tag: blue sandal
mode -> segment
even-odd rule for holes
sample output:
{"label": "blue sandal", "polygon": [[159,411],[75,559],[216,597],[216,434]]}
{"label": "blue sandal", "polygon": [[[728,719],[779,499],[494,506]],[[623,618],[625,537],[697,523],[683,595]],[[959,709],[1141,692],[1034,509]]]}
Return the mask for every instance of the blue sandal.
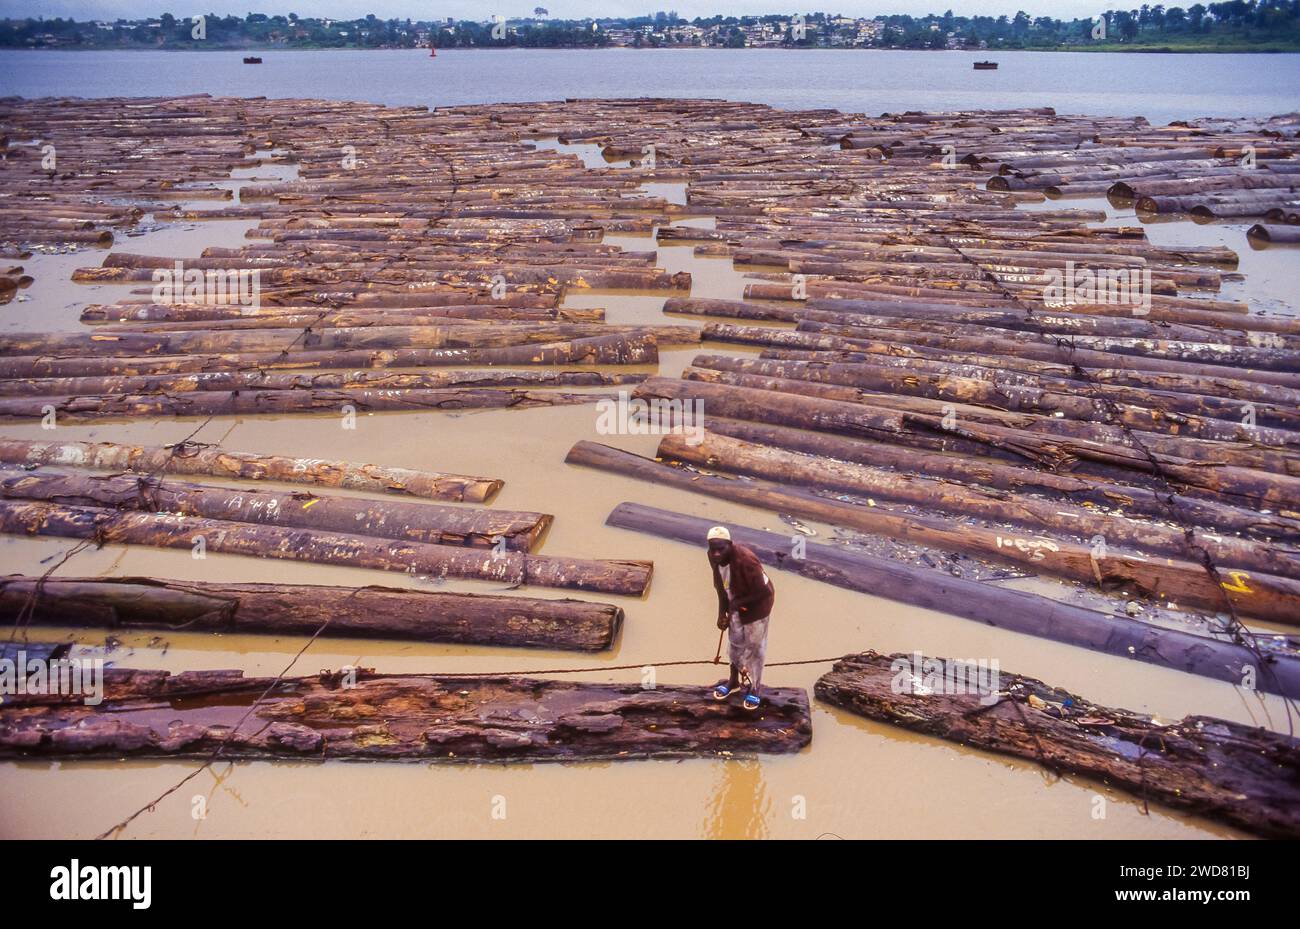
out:
{"label": "blue sandal", "polygon": [[712,694],[714,699],[719,701],[726,700],[732,694],[733,689],[728,682],[721,682],[713,688]]}
{"label": "blue sandal", "polygon": [[745,696],[742,705],[745,710],[753,711],[758,709],[761,704],[761,698],[751,692]]}

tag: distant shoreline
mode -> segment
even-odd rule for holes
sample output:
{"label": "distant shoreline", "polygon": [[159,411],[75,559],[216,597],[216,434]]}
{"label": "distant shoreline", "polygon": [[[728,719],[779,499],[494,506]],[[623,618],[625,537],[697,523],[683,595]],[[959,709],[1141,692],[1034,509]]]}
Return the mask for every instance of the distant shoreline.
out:
{"label": "distant shoreline", "polygon": [[[672,51],[741,53],[810,51],[848,53],[874,52],[955,53],[992,56],[1023,53],[1146,54],[1300,54],[1300,47],[1243,45],[1201,46],[1063,46],[1046,48],[994,49],[916,49],[889,47],[856,48],[811,46],[801,47],[747,47],[741,48],[686,46],[636,47],[626,46],[610,46],[598,47],[573,45],[569,46],[488,46],[438,49],[441,53],[530,51],[549,52],[581,51],[586,52],[659,52]],[[429,47],[301,46],[290,47],[250,45],[246,46],[196,47],[165,46],[152,48],[137,46],[118,47],[70,46],[51,47],[0,46],[0,51],[41,53],[50,52],[105,52],[240,53],[244,52],[277,53],[362,51],[373,52],[427,52]]]}

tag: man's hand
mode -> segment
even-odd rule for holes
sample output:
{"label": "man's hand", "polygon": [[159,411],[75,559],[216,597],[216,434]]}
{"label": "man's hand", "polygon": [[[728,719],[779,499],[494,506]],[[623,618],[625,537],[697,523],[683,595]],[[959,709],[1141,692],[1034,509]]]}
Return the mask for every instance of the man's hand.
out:
{"label": "man's hand", "polygon": [[717,622],[717,626],[720,630],[728,628],[729,624],[729,616],[724,613],[720,613]]}

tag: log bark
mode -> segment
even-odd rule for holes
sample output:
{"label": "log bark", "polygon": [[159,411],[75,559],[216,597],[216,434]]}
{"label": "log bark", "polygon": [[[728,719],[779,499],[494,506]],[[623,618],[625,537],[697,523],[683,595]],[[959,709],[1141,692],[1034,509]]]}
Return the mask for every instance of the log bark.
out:
{"label": "log bark", "polygon": [[[1236,684],[1253,677],[1259,690],[1289,697],[1300,695],[1300,659],[1288,653],[1253,649],[1231,641],[1148,624],[1121,614],[1110,614],[1013,589],[1002,588],[874,556],[843,546],[806,541],[803,559],[793,558],[789,536],[728,523],[733,539],[751,548],[764,564],[830,584],[1005,629]],[[621,503],[606,519],[610,525],[704,547],[707,530],[717,522],[633,503]]]}
{"label": "log bark", "polygon": [[708,687],[593,683],[517,677],[358,674],[351,684],[341,672],[292,679],[244,678],[239,671],[170,672],[108,669],[105,673],[106,700],[98,706],[43,701],[35,697],[7,698],[0,710],[0,757],[66,759],[209,757],[219,749],[223,759],[273,759],[299,762],[334,759],[436,762],[607,760],[797,752],[810,744],[812,728],[806,691],[793,688],[768,688],[762,710],[749,713],[734,703],[712,700]]}
{"label": "log bark", "polygon": [[28,502],[0,501],[0,532],[21,535],[49,536],[90,540],[99,545],[118,544],[187,549],[194,553],[215,552],[428,575],[436,577],[484,580],[516,586],[531,585],[640,596],[647,589],[652,571],[651,562],[577,559],[421,543],[380,540],[352,534],[239,523],[202,518]]}
{"label": "log bark", "polygon": [[46,465],[151,474],[205,475],[246,480],[266,480],[415,496],[432,499],[480,503],[490,499],[502,488],[501,480],[364,464],[225,451],[219,447],[190,442],[166,446],[134,446],[103,442],[41,442],[0,438],[0,462],[27,466]]}
{"label": "log bark", "polygon": [[0,577],[0,622],[123,630],[211,631],[226,634],[312,635],[324,625],[324,635],[444,643],[593,651],[611,649],[623,622],[624,611],[615,605],[567,599],[559,600],[406,590],[377,586],[356,588],[279,584],[227,584],[132,577],[114,578]]}
{"label": "log bark", "polygon": [[[1126,710],[1099,705],[1077,695],[1018,674],[999,673],[997,702],[989,706],[977,694],[955,694],[910,681],[916,656],[867,652],[842,659],[815,684],[816,699],[869,718],[964,745],[1034,762],[1056,773],[1087,776],[1140,798],[1228,824],[1263,837],[1300,839],[1300,739],[1214,717],[1189,716],[1168,725]],[[949,667],[949,659],[921,659],[932,667]]]}

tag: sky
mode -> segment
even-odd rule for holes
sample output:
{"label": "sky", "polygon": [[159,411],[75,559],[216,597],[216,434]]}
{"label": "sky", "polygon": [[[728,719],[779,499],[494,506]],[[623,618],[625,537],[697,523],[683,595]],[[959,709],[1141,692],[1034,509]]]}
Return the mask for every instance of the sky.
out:
{"label": "sky", "polygon": [[1102,4],[1088,0],[674,0],[462,0],[278,0],[0,0],[0,18],[71,16],[77,20],[155,17],[166,11],[182,17],[201,12],[242,15],[250,12],[350,19],[372,13],[382,18],[489,20],[495,13],[504,16],[528,16],[538,4],[547,8],[552,18],[571,19],[631,16],[673,9],[686,18],[716,14],[735,15],[819,10],[851,16],[870,16],[893,13],[919,15],[952,11],[959,15],[1011,15],[1021,9],[1033,16],[1048,15],[1059,18],[1091,17],[1108,8],[1122,8],[1125,4],[1117,0]]}

